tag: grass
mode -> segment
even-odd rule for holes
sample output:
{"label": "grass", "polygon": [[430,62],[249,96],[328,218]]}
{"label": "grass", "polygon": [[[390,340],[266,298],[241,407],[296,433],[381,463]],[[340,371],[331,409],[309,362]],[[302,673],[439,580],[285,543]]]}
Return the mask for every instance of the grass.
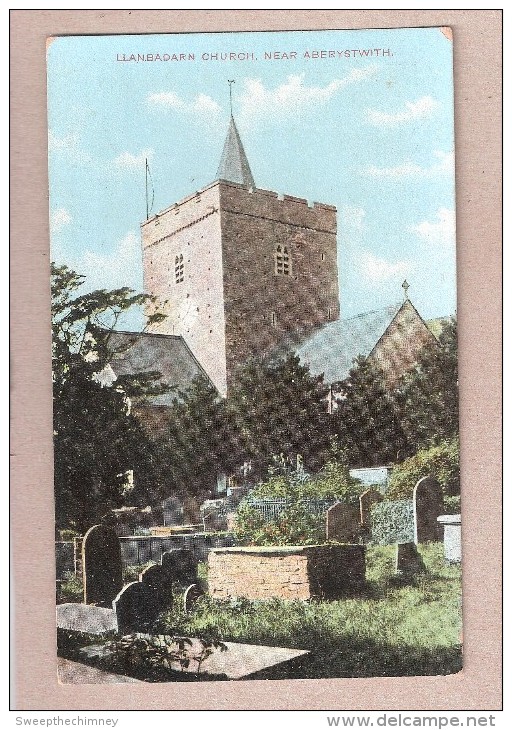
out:
{"label": "grass", "polygon": [[244,600],[215,601],[207,597],[200,599],[191,614],[186,615],[177,600],[173,610],[163,616],[156,628],[158,632],[208,637],[221,640],[307,649],[312,653],[302,665],[294,668],[291,676],[308,678],[391,676],[451,674],[462,669],[461,626],[461,595],[460,566],[445,566],[442,545],[429,545],[419,548],[428,571],[405,584],[394,576],[394,546],[369,547],[367,551],[367,587],[363,593],[336,601],[322,602],[282,601],[277,599],[265,602]]}

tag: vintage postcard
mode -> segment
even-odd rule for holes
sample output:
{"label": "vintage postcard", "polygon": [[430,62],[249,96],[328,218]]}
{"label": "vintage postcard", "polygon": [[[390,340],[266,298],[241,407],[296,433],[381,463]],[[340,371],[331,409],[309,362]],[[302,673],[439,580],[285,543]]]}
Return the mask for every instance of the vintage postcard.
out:
{"label": "vintage postcard", "polygon": [[48,108],[52,297],[58,661],[60,683],[144,682],[447,675],[462,670],[461,549],[457,351],[452,36],[450,27],[374,30],[51,37],[48,41]]}

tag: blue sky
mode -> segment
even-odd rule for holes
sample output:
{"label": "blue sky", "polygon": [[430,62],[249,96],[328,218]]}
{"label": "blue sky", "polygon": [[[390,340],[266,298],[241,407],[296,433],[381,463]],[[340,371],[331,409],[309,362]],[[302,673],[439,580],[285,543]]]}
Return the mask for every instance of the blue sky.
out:
{"label": "blue sky", "polygon": [[[342,318],[400,301],[402,280],[408,278],[410,298],[425,318],[453,314],[456,308],[452,44],[445,32],[435,28],[419,29],[258,33],[58,37],[48,48],[50,215],[52,258],[86,275],[86,288],[129,286],[142,291],[140,223],[145,217],[145,157],[149,159],[155,190],[154,213],[214,181],[229,120],[228,79],[233,79],[233,111],[257,186],[335,205],[338,210],[338,259]],[[118,56],[157,54],[185,54],[185,60],[153,61],[117,61]],[[140,313],[132,315],[122,326],[138,329],[143,325]],[[240,60],[221,60],[221,53],[240,53]]]}

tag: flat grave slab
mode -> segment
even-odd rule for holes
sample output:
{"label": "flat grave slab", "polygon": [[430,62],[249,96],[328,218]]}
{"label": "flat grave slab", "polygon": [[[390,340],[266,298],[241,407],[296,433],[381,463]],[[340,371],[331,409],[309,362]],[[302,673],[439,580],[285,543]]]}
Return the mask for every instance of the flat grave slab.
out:
{"label": "flat grave slab", "polygon": [[[269,669],[282,668],[287,664],[309,654],[309,650],[305,650],[228,642],[222,642],[227,650],[215,649],[201,664],[199,671],[197,662],[191,659],[189,666],[183,670],[177,661],[171,663],[171,668],[179,672],[221,676],[231,680],[248,679],[255,675],[260,675]],[[108,651],[101,645],[94,645],[83,648],[80,652],[85,660],[94,661],[108,656]],[[192,644],[189,648],[190,656],[201,654],[201,645],[199,639],[191,638]]]}
{"label": "flat grave slab", "polygon": [[129,683],[141,683],[141,680],[123,675],[115,674],[77,662],[60,657],[58,657],[58,679],[60,684],[106,684]]}

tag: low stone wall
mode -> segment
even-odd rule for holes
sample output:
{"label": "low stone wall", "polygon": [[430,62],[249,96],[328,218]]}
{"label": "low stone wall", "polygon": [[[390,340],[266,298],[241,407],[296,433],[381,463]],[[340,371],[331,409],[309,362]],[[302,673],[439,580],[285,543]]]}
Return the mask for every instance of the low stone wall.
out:
{"label": "low stone wall", "polygon": [[322,546],[249,547],[220,548],[211,550],[208,557],[208,578],[209,592],[212,597],[221,599],[239,597],[257,600],[274,598],[307,600],[313,598],[333,599],[340,597],[346,592],[363,587],[365,580],[365,547],[361,545],[326,545]]}

